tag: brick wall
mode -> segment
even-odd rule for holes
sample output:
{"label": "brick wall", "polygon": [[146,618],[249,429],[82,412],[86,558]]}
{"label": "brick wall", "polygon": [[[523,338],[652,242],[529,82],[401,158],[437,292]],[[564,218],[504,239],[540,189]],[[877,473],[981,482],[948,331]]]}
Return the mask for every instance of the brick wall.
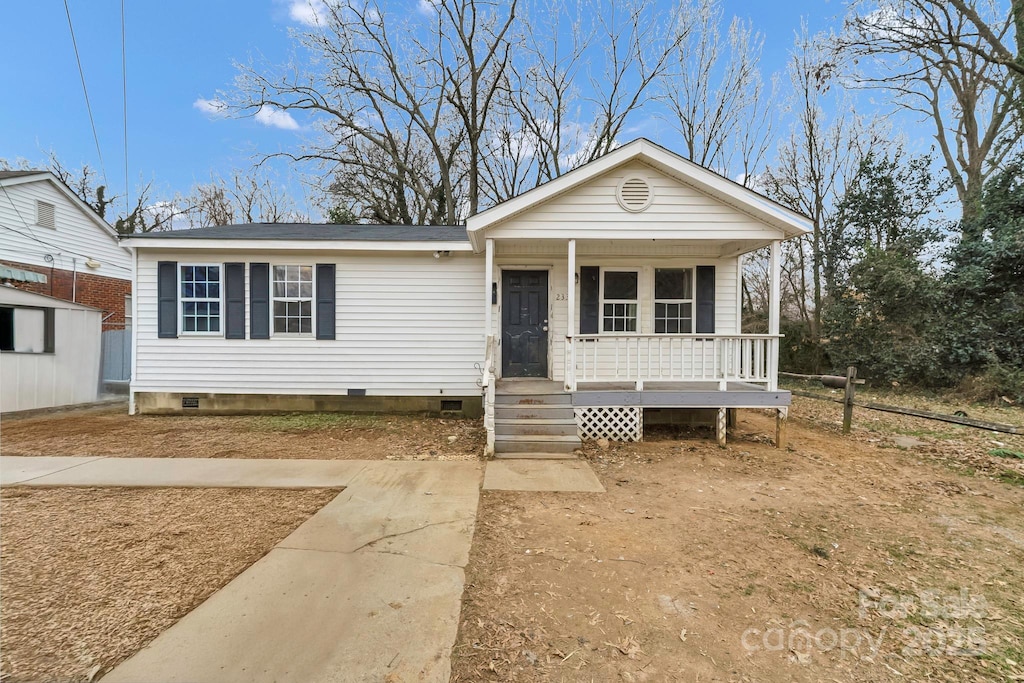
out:
{"label": "brick wall", "polygon": [[97,275],[92,273],[79,271],[76,276],[73,271],[55,268],[53,269],[10,261],[0,260],[1,265],[44,274],[48,280],[46,284],[20,282],[14,281],[9,283],[20,289],[78,303],[100,309],[104,312],[104,330],[122,328],[125,322],[125,296],[131,294],[131,281]]}

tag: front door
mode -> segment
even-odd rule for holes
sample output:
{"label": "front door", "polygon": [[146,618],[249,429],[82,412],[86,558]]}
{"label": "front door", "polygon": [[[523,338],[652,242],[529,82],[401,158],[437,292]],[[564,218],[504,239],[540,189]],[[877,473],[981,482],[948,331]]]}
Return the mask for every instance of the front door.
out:
{"label": "front door", "polygon": [[547,351],[548,347],[548,271],[502,270],[502,377],[548,377]]}

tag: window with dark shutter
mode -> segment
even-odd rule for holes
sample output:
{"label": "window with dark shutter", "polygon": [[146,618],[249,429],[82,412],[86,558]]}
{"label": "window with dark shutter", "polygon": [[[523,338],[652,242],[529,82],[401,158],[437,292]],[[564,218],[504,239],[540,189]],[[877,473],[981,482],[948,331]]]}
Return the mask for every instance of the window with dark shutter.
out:
{"label": "window with dark shutter", "polygon": [[335,293],[336,271],[334,264],[316,264],[316,338],[323,340],[336,340],[335,301]]}
{"label": "window with dark shutter", "polygon": [[598,266],[581,266],[580,271],[580,311],[579,334],[596,334],[599,328],[600,318],[600,295],[599,276],[600,270]]}
{"label": "window with dark shutter", "polygon": [[251,263],[249,268],[250,282],[250,339],[270,339],[270,263]]}
{"label": "window with dark shutter", "polygon": [[157,270],[158,318],[158,338],[177,338],[177,293],[178,285],[177,262],[158,262]]}
{"label": "window with dark shutter", "polygon": [[225,335],[227,339],[245,339],[245,296],[244,291],[245,267],[244,263],[224,263],[225,307]]}
{"label": "window with dark shutter", "polygon": [[715,266],[696,266],[696,323],[695,332],[713,334],[715,330]]}

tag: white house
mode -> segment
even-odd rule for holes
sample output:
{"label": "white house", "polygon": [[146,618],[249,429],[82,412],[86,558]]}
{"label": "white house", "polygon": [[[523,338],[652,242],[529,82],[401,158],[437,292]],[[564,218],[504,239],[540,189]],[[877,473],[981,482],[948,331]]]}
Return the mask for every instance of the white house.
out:
{"label": "white house", "polygon": [[52,173],[44,170],[0,171],[0,281],[31,291],[104,310],[104,329],[122,328],[126,322],[125,312],[130,309],[132,258],[130,250],[120,244],[115,230]]}
{"label": "white house", "polygon": [[[227,226],[135,236],[127,244],[135,248],[136,321],[130,410],[144,412],[235,412],[327,409],[483,412],[491,446],[499,453],[540,454],[572,451],[583,437],[640,438],[645,409],[716,409],[721,441],[729,408],[777,408],[781,425],[791,395],[777,389],[779,260],[780,241],[808,232],[808,219],[645,140],[637,140],[557,179],[470,218],[464,227],[295,225]],[[768,245],[772,256],[772,302],[769,335],[741,334],[740,280],[742,255]]]}
{"label": "white house", "polygon": [[0,286],[0,412],[4,413],[97,401],[100,379],[100,335],[102,312],[97,309],[5,286]]}

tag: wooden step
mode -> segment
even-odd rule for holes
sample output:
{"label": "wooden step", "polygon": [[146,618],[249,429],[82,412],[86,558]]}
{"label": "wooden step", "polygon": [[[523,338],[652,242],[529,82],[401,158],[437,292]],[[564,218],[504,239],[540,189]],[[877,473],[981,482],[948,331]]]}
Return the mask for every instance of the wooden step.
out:
{"label": "wooden step", "polygon": [[563,420],[567,422],[575,422],[575,413],[572,406],[564,405],[504,405],[496,404],[495,409],[495,420],[518,419],[538,419],[542,420],[555,419]]}
{"label": "wooden step", "polygon": [[495,437],[495,454],[530,453],[556,453],[571,454],[577,449],[581,447],[580,441],[574,437],[571,441],[552,440],[560,437],[535,437],[528,439],[514,439]]}
{"label": "wooden step", "polygon": [[564,421],[550,421],[546,423],[529,420],[519,420],[515,421],[495,421],[495,428],[496,438],[506,435],[537,436],[578,436],[578,428],[575,422],[568,423]]}
{"label": "wooden step", "polygon": [[571,394],[560,392],[559,393],[522,395],[520,394],[496,394],[495,399],[495,405],[536,406],[572,406],[572,398]]}
{"label": "wooden step", "polygon": [[577,459],[573,453],[551,452],[541,452],[536,452],[495,453],[495,459],[547,459],[568,460]]}

